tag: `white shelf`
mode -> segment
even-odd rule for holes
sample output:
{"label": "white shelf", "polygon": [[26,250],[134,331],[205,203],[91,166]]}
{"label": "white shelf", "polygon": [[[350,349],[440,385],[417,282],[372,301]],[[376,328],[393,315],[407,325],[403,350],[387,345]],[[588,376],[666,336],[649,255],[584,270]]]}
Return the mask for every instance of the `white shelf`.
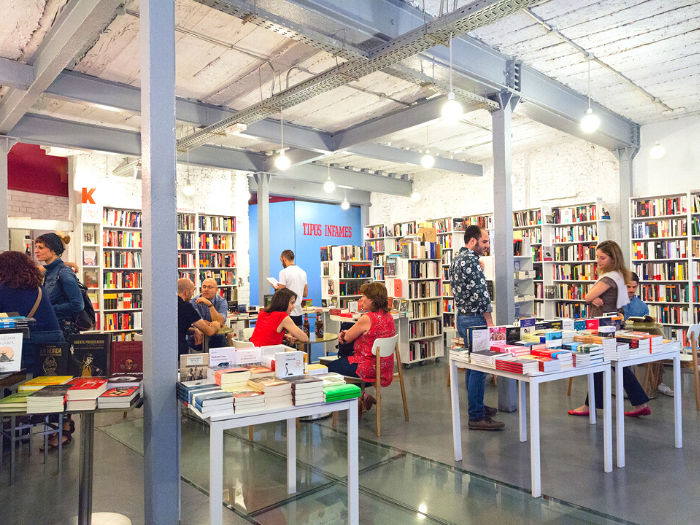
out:
{"label": "white shelf", "polygon": [[142,308],[131,308],[129,309],[107,309],[103,310],[103,312],[108,313],[129,312],[138,311],[142,311]]}
{"label": "white shelf", "polygon": [[639,217],[631,217],[631,221],[635,222],[654,221],[658,220],[671,219],[685,218],[688,216],[685,214],[676,214],[674,215],[663,215],[659,216]]}
{"label": "white shelf", "polygon": [[558,242],[554,242],[553,241],[552,246],[563,245],[569,245],[590,244],[597,244],[598,240],[581,240],[579,241],[572,241]]}
{"label": "white shelf", "polygon": [[102,246],[102,250],[105,251],[117,251],[122,250],[133,251],[142,250],[142,247],[122,247],[106,246]]}
{"label": "white shelf", "polygon": [[414,318],[410,318],[409,321],[410,322],[420,321],[425,320],[440,319],[442,318],[441,315],[435,315],[437,316],[420,317]]}
{"label": "white shelf", "polygon": [[565,227],[569,226],[586,225],[595,224],[600,221],[593,220],[590,220],[586,221],[578,221],[567,223],[549,223],[546,225],[550,226],[559,227],[563,226]]}
{"label": "white shelf", "polygon": [[443,336],[442,332],[441,334],[430,336],[421,337],[415,338],[410,338],[408,342],[423,341],[438,338]]}
{"label": "white shelf", "polygon": [[[199,230],[195,232],[201,234],[213,234],[222,235],[220,234],[229,235],[234,235],[238,232],[217,231]],[[186,231],[189,232],[193,232],[190,230]]]}
{"label": "white shelf", "polygon": [[687,236],[672,236],[671,237],[667,237],[645,238],[632,238],[631,241],[634,242],[651,242],[667,240],[683,240],[687,239]]}
{"label": "white shelf", "polygon": [[102,225],[103,230],[104,229],[116,230],[135,231],[141,231],[142,229],[143,228],[124,227],[118,226],[114,226]]}
{"label": "white shelf", "polygon": [[[237,250],[233,249],[199,249],[200,252],[207,252],[226,253],[233,253]],[[186,251],[195,251],[193,250],[183,250]]]}
{"label": "white shelf", "polygon": [[681,261],[685,262],[689,259],[683,258],[670,258],[668,259],[634,259],[630,262],[634,263],[655,262],[676,262]]}

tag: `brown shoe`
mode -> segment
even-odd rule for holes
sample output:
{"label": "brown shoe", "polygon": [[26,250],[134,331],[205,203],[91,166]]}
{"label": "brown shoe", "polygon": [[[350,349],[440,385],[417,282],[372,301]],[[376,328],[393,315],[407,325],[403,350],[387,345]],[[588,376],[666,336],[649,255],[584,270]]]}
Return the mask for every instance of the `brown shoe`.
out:
{"label": "brown shoe", "polygon": [[491,417],[495,416],[498,412],[498,408],[491,407],[484,405],[484,415],[487,417]]}
{"label": "brown shoe", "polygon": [[493,420],[489,417],[485,417],[480,420],[469,420],[468,427],[471,430],[481,430],[492,431],[503,430],[505,423]]}
{"label": "brown shoe", "polygon": [[371,409],[372,405],[376,405],[376,399],[372,396],[368,394],[366,392],[362,394],[361,399],[363,403],[364,409],[365,411],[369,411]]}

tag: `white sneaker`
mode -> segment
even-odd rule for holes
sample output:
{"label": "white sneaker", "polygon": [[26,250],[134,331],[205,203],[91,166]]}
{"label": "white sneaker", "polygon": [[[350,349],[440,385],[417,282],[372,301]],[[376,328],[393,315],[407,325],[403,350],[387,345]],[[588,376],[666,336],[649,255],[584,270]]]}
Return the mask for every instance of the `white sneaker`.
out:
{"label": "white sneaker", "polygon": [[667,385],[663,383],[660,383],[657,388],[658,391],[667,396],[673,397],[674,395],[674,391]]}

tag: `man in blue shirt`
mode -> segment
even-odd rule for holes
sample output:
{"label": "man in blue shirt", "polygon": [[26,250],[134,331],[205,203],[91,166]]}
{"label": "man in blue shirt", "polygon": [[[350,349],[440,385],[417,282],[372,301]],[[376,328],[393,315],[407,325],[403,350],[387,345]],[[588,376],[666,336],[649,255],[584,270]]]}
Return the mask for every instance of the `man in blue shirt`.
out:
{"label": "man in blue shirt", "polygon": [[[218,285],[214,279],[208,278],[201,283],[201,294],[190,301],[202,318],[206,321],[210,322],[214,321],[218,322],[220,326],[224,326],[228,311],[228,302],[217,293],[218,289]],[[218,334],[210,336],[209,347],[214,348],[224,347],[228,345],[225,335]],[[201,351],[202,334],[195,327],[195,350]]]}
{"label": "man in blue shirt", "polygon": [[630,317],[643,317],[649,314],[649,308],[636,294],[639,284],[639,279],[636,273],[632,272],[632,279],[627,286],[628,295],[630,302],[626,305],[622,307],[622,312],[626,321]]}

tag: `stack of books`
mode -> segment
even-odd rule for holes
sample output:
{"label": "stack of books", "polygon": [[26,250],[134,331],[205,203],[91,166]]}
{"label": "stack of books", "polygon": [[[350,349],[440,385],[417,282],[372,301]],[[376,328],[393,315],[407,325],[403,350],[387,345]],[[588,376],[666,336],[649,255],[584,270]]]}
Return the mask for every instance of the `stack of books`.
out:
{"label": "stack of books", "polygon": [[464,348],[460,347],[454,347],[450,349],[449,357],[454,360],[463,362],[468,363],[470,362],[470,354],[468,350]]}
{"label": "stack of books", "polygon": [[295,406],[301,406],[311,404],[324,402],[323,384],[323,380],[312,376],[295,376],[297,377],[284,378],[283,381],[291,383],[292,387],[293,402]]}
{"label": "stack of books", "polygon": [[107,382],[106,391],[115,388],[135,387],[140,389],[143,381],[143,374],[138,373],[132,374],[114,374],[110,376]]}
{"label": "stack of books", "polygon": [[323,387],[341,385],[345,384],[345,380],[343,376],[337,373],[330,372],[326,374],[318,376],[323,382]]}
{"label": "stack of books", "polygon": [[245,388],[232,392],[234,401],[234,412],[237,414],[257,412],[262,412],[265,408],[265,395],[250,388]]}
{"label": "stack of books", "polygon": [[207,391],[220,390],[220,388],[215,384],[213,379],[205,379],[191,381],[178,382],[176,389],[178,399],[188,406],[192,403],[192,396],[195,392],[209,390]]}
{"label": "stack of books", "polygon": [[533,355],[531,358],[539,363],[539,372],[557,372],[561,370],[561,362],[551,357],[537,356]]}
{"label": "stack of books", "polygon": [[616,342],[616,356],[615,358],[619,360],[628,358],[637,357],[639,354],[637,350],[630,348],[630,345],[627,343]]}
{"label": "stack of books", "polygon": [[107,389],[107,379],[97,378],[76,378],[67,383],[70,387],[67,393],[66,400],[67,400],[66,407],[67,411],[80,410],[95,410],[98,404],[97,400]]}
{"label": "stack of books", "polygon": [[530,355],[531,351],[531,346],[513,345],[509,345],[507,348],[509,354],[515,356],[515,357],[524,356]]}
{"label": "stack of books", "polygon": [[289,407],[293,406],[292,391],[292,383],[272,377],[259,377],[249,379],[247,383],[250,388],[254,390],[265,394],[265,409],[268,410]]}
{"label": "stack of books", "polygon": [[30,392],[37,391],[47,386],[56,385],[62,385],[72,380],[74,376],[40,376],[29,380],[21,384],[18,389],[19,392]]}
{"label": "stack of books", "polygon": [[192,393],[190,407],[196,414],[203,418],[213,416],[217,417],[234,414],[233,393],[222,391],[217,385],[213,385],[217,388],[210,390],[201,390]]}
{"label": "stack of books", "polygon": [[324,386],[323,390],[325,402],[329,403],[349,399],[361,397],[361,389],[357,385],[347,384],[331,386]]}
{"label": "stack of books", "polygon": [[505,358],[502,357],[495,360],[496,369],[507,371],[520,374],[528,375],[539,372],[539,362],[533,359]]}
{"label": "stack of books", "polygon": [[32,391],[26,391],[24,392],[19,392],[6,397],[0,400],[0,414],[8,412],[26,412],[27,404],[27,396],[31,395]]}
{"label": "stack of books", "polygon": [[479,350],[470,353],[470,361],[472,364],[476,364],[487,367],[494,368],[496,359],[504,357],[504,353],[502,352],[490,350]]}
{"label": "stack of books", "polygon": [[319,375],[328,374],[328,367],[321,364],[309,364],[307,367],[307,375]]}
{"label": "stack of books", "polygon": [[37,414],[48,413],[63,412],[67,393],[70,387],[68,384],[63,384],[59,385],[49,385],[31,393],[27,398],[27,413],[39,413]]}
{"label": "stack of books", "polygon": [[246,386],[247,382],[251,377],[251,370],[244,368],[222,368],[224,369],[208,368],[208,378],[214,378],[215,383],[221,387],[224,391],[238,390],[241,388]]}
{"label": "stack of books", "polygon": [[140,386],[126,386],[124,387],[117,387],[109,389],[100,396],[97,400],[97,407],[100,409],[127,409],[134,405],[140,398],[140,394],[141,390]]}

